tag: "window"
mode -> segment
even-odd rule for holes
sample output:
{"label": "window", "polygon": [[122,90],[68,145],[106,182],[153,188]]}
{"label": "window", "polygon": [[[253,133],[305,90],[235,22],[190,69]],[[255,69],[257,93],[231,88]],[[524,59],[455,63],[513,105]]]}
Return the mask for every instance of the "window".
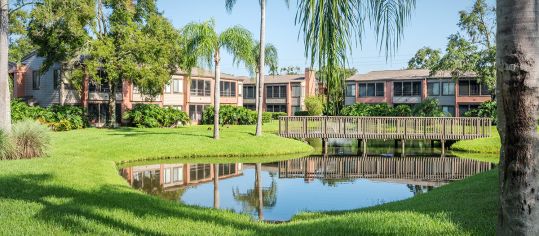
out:
{"label": "window", "polygon": [[54,69],[53,72],[53,87],[54,89],[58,89],[60,85],[61,79],[60,69]]}
{"label": "window", "polygon": [[301,111],[301,107],[299,106],[293,106],[291,107],[292,111],[292,115],[293,113],[295,116],[296,112],[297,112]]}
{"label": "window", "polygon": [[32,74],[32,86],[33,90],[39,90],[40,88],[40,82],[41,78],[39,77],[41,77],[39,73],[39,71],[33,71]]}
{"label": "window", "polygon": [[455,83],[453,82],[442,82],[442,95],[445,96],[451,96],[455,95]]}
{"label": "window", "polygon": [[172,81],[173,93],[182,93],[183,91],[183,84],[182,82],[184,81],[177,79],[173,79]]}
{"label": "window", "polygon": [[301,96],[301,87],[298,85],[293,85],[292,88],[292,96],[293,98],[297,98]]}
{"label": "window", "polygon": [[429,82],[427,85],[428,95],[431,96],[439,96],[440,94],[440,83],[438,82]]}
{"label": "window", "polygon": [[169,94],[170,94],[172,89],[171,88],[171,84],[166,84],[164,89],[164,93]]}
{"label": "window", "polygon": [[283,104],[276,105],[270,104],[269,103],[266,107],[266,112],[287,112],[287,106]]}
{"label": "window", "polygon": [[244,107],[251,110],[256,110],[256,105],[252,104],[244,104],[243,107]]}
{"label": "window", "polygon": [[192,80],[191,83],[190,90],[190,94],[193,96],[211,96],[211,82],[206,80]]}
{"label": "window", "polygon": [[413,82],[394,82],[394,96],[420,96],[421,94],[421,82],[419,81],[415,81]]}
{"label": "window", "polygon": [[200,121],[202,117],[202,114],[204,110],[208,105],[190,105],[189,108],[189,116],[192,121]]}
{"label": "window", "polygon": [[172,181],[175,183],[179,182],[183,182],[183,167],[177,167],[173,168],[173,174]]}
{"label": "window", "polygon": [[459,80],[459,96],[475,96],[486,95],[490,95],[490,90],[489,92],[488,87],[479,83],[475,80]]}
{"label": "window", "polygon": [[445,114],[447,116],[455,116],[455,106],[441,106],[442,110]]}
{"label": "window", "polygon": [[356,85],[355,83],[353,84],[347,84],[346,87],[346,96],[349,97],[356,97]]}
{"label": "window", "polygon": [[220,95],[226,97],[235,97],[236,95],[236,82],[225,81],[221,81],[220,84]]}
{"label": "window", "polygon": [[243,87],[244,93],[243,91],[244,95],[244,98],[247,99],[254,99],[255,97],[255,86],[250,86],[244,85]]}
{"label": "window", "polygon": [[165,170],[164,168],[164,183],[167,184],[171,183],[172,176],[171,175],[171,170],[170,168],[166,168]]}
{"label": "window", "polygon": [[267,95],[266,97],[271,99],[272,97],[273,99],[280,98],[286,98],[287,96],[287,92],[286,90],[287,86],[285,85],[279,85],[277,86],[267,86],[266,89]]}
{"label": "window", "polygon": [[384,83],[360,83],[359,86],[359,96],[362,97],[383,97],[384,95]]}
{"label": "window", "polygon": [[232,163],[234,164],[219,164],[219,176],[225,176],[233,174],[236,174],[236,164]]}
{"label": "window", "polygon": [[211,164],[194,164],[190,166],[190,181],[197,181],[205,179],[210,178],[211,174],[210,172],[211,168]]}

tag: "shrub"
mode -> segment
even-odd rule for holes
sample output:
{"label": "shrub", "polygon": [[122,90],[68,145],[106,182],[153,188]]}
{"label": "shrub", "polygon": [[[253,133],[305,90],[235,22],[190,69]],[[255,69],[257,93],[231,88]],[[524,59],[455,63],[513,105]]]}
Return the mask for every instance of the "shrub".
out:
{"label": "shrub", "polygon": [[14,146],[12,141],[8,135],[2,130],[0,128],[0,160],[3,160],[12,159],[14,154],[14,150],[15,146]]}
{"label": "shrub", "polygon": [[413,108],[412,113],[414,116],[423,117],[441,117],[445,115],[441,108],[440,107],[437,99],[429,98],[424,100]]}
{"label": "shrub", "polygon": [[12,159],[21,159],[37,157],[44,156],[49,145],[50,141],[50,130],[45,126],[35,121],[31,120],[23,120],[25,121],[20,121],[14,124],[13,127],[11,136],[16,147],[15,152]]}
{"label": "shrub", "polygon": [[123,118],[128,121],[132,125],[142,128],[155,128],[174,127],[180,125],[184,125],[188,123],[189,119],[186,113],[182,111],[169,107],[163,108],[155,104],[136,104],[132,110],[125,112]]}
{"label": "shrub", "polygon": [[324,97],[322,96],[310,96],[305,98],[305,103],[306,109],[309,115],[312,116],[317,116],[322,115],[324,108]]}
{"label": "shrub", "polygon": [[473,109],[466,112],[465,112],[464,116],[467,117],[482,117],[491,118],[493,123],[496,124],[497,122],[497,108],[496,101],[489,101],[482,103],[477,109]]}
{"label": "shrub", "polygon": [[284,112],[270,112],[271,114],[271,119],[276,120],[280,119],[279,118],[279,117],[284,116],[288,116],[288,114]]}
{"label": "shrub", "polygon": [[404,105],[400,104],[402,105],[398,105],[394,107],[393,106],[392,112],[392,116],[412,116],[412,110],[410,106],[408,105]]}
{"label": "shrub", "polygon": [[369,116],[376,116],[380,117],[387,116],[392,116],[394,113],[392,107],[389,107],[386,103],[382,103],[380,104],[375,104],[368,106],[368,112]]}
{"label": "shrub", "polygon": [[307,111],[296,111],[294,115],[297,116],[309,116],[309,112]]}
{"label": "shrub", "polygon": [[43,124],[48,126],[57,131],[67,131],[75,129],[80,129],[86,127],[87,121],[84,110],[80,106],[66,105],[54,105],[48,108],[45,108],[37,106],[31,106],[19,100],[11,101],[12,111],[11,115],[14,122],[29,119],[36,120]]}
{"label": "shrub", "polygon": [[[219,123],[223,125],[252,125],[256,124],[257,120],[257,112],[246,108],[241,106],[221,105],[220,110]],[[214,106],[209,106],[203,111],[201,123],[204,124],[214,124]],[[269,112],[262,112],[262,122],[267,123],[271,121],[273,113]]]}
{"label": "shrub", "polygon": [[348,116],[371,116],[369,107],[373,105],[371,105],[362,103],[357,103],[352,105],[346,106],[341,110],[341,115]]}

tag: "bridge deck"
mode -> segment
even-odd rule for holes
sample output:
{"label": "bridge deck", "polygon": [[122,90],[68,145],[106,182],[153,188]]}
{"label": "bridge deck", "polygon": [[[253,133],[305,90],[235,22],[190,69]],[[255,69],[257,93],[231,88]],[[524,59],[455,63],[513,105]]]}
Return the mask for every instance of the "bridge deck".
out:
{"label": "bridge deck", "polygon": [[279,135],[284,137],[293,138],[342,138],[365,139],[372,139],[433,140],[457,140],[481,138],[491,136],[491,120],[488,118],[463,118],[441,117],[361,117],[339,116],[290,116],[290,117],[279,117]]}

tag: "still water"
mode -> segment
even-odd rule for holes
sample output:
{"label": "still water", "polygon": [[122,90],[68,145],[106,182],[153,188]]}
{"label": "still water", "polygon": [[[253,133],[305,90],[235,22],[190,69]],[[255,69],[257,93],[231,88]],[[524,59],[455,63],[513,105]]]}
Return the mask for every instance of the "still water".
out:
{"label": "still water", "polygon": [[[215,164],[193,163],[156,164],[126,167],[120,170],[120,174],[135,188],[160,197],[190,205],[219,208],[252,215],[256,219],[272,221],[285,221],[291,219],[297,213],[307,211],[328,211],[356,209],[404,199],[426,192],[441,185],[489,170],[494,167],[489,163],[452,157],[416,156],[397,157],[396,153],[377,153],[384,155],[368,156],[351,156],[350,153],[357,151],[345,143],[333,143],[332,152],[344,155],[320,156],[313,156],[271,163],[225,163]],[[426,151],[418,151],[424,155]],[[372,147],[371,150],[381,150]]]}

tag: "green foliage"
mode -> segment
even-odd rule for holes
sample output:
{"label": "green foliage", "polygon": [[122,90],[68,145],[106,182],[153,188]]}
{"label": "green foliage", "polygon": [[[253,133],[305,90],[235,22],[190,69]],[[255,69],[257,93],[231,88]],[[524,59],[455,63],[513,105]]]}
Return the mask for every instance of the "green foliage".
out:
{"label": "green foliage", "polygon": [[50,134],[50,130],[45,126],[35,121],[31,120],[25,120],[17,122],[13,125],[12,130],[11,137],[16,147],[14,154],[11,159],[24,159],[44,156],[49,145],[51,139]]}
{"label": "green foliage", "polygon": [[46,108],[38,106],[30,106],[19,100],[12,100],[11,105],[12,109],[11,116],[13,122],[29,119],[36,120],[45,125],[50,127],[53,131],[66,131],[85,128],[87,125],[87,119],[84,111],[80,106],[66,105],[56,105]]}
{"label": "green foliage", "polygon": [[[256,124],[256,118],[257,116],[256,112],[240,106],[224,105],[220,107],[220,112],[219,116],[220,122],[218,123],[225,125],[249,125]],[[204,124],[214,124],[214,106],[209,106],[203,111],[201,123]],[[271,120],[271,114],[270,117]]]}
{"label": "green foliage", "polygon": [[473,109],[468,111],[463,115],[466,117],[482,117],[491,118],[493,123],[496,124],[497,122],[497,108],[496,101],[489,101],[482,103],[477,109]]}
{"label": "green foliage", "polygon": [[325,105],[324,98],[323,96],[310,96],[305,98],[305,105],[309,116],[319,116],[323,114],[324,106]]}
{"label": "green foliage", "polygon": [[12,159],[14,156],[15,147],[9,135],[2,130],[0,130],[0,160],[5,160]]}
{"label": "green foliage", "polygon": [[408,69],[429,69],[431,68],[439,62],[441,55],[441,51],[436,49],[437,50],[427,47],[423,47],[417,51],[413,58],[410,59],[408,63]]}
{"label": "green foliage", "polygon": [[297,116],[309,116],[309,112],[307,111],[296,111],[294,115]]}
{"label": "green foliage", "polygon": [[304,36],[305,54],[310,60],[312,68],[317,62],[321,72],[319,78],[324,84],[327,89],[326,115],[337,115],[343,106],[344,100],[344,86],[346,77],[341,68],[346,68],[348,55],[355,42],[360,44],[365,30],[364,24],[366,20],[370,23],[376,34],[380,49],[385,48],[388,55],[393,54],[398,46],[406,22],[415,6],[415,0],[406,1],[394,0],[370,1],[332,1],[308,0],[298,2],[296,22]]}
{"label": "green foliage", "polygon": [[186,113],[176,109],[168,107],[163,108],[155,104],[136,104],[132,110],[125,111],[123,118],[133,125],[140,128],[162,128],[175,127],[181,125],[185,125],[189,123],[189,119]]}
{"label": "green foliage", "polygon": [[275,120],[280,119],[278,118],[282,116],[286,116],[289,115],[285,112],[267,112],[265,113],[270,113],[271,115],[271,119]]}
{"label": "green foliage", "polygon": [[429,98],[427,98],[413,108],[412,111],[413,116],[424,117],[441,117],[445,115],[441,108],[437,99]]}
{"label": "green foliage", "polygon": [[392,116],[396,117],[403,116],[432,117],[439,117],[444,115],[441,109],[438,105],[438,101],[434,99],[426,99],[421,103],[412,108],[408,105],[399,105],[392,107],[388,106],[386,103],[376,104],[355,103],[354,105],[346,106],[341,110],[341,115],[348,116],[374,116],[383,117]]}
{"label": "green foliage", "polygon": [[263,112],[262,115],[262,123],[267,123],[271,122],[271,121],[273,117],[273,113],[271,112]]}

